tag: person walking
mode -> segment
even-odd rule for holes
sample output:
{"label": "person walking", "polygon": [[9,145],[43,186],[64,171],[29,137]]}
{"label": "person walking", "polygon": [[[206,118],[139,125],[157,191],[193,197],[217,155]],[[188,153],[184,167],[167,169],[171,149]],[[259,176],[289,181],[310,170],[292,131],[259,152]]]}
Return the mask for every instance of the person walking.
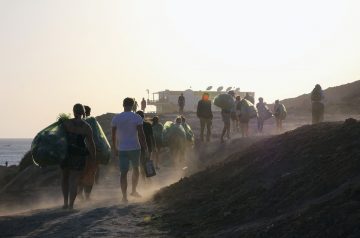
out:
{"label": "person walking", "polygon": [[141,166],[140,169],[140,173],[142,177],[142,178],[145,182],[146,176],[145,168],[146,166],[146,162],[151,159],[151,154],[152,152],[155,148],[155,141],[152,127],[151,123],[150,123],[145,120],[145,116],[143,111],[137,111],[136,114],[137,114],[142,118],[143,122],[143,130],[145,135],[148,151],[145,151],[143,147],[141,150],[140,162]]}
{"label": "person walking", "polygon": [[[224,125],[221,136],[220,141],[222,143],[224,143],[224,137],[226,133],[227,139],[230,139],[230,129],[231,113],[231,109],[224,109],[224,107],[221,111],[222,121],[223,119]],[[227,93],[233,97],[234,97],[234,91],[230,91]]]}
{"label": "person walking", "polygon": [[267,106],[265,102],[264,102],[262,97],[261,96],[258,100],[258,102],[256,105],[256,107],[258,111],[257,124],[258,122],[258,132],[261,133],[263,132],[263,129],[264,121],[272,117],[272,114]]}
{"label": "person walking", "polygon": [[185,98],[183,94],[182,92],[178,99],[179,113],[181,116],[184,112],[185,100]]}
{"label": "person walking", "polygon": [[146,105],[147,107],[147,102],[146,102],[145,98],[142,98],[141,105],[141,109],[145,114]]}
{"label": "person walking", "polygon": [[[79,182],[78,191],[78,196],[82,199],[84,199],[84,195],[85,195],[85,199],[88,200],[90,199],[90,195],[95,181],[97,183],[99,179],[99,166],[96,160],[95,161],[87,159],[86,162],[85,168],[81,175]],[[83,117],[86,119],[86,118],[91,116],[91,107],[84,105],[85,112]]]}
{"label": "person walking", "polygon": [[287,114],[285,106],[282,104],[281,104],[279,100],[277,100],[275,101],[274,110],[274,114],[276,122],[277,130],[278,134],[280,132],[282,132],[283,128],[283,121],[286,117]]}
{"label": "person walking", "polygon": [[204,132],[206,126],[206,141],[209,142],[210,140],[212,123],[213,115],[211,107],[211,102],[209,99],[209,94],[207,93],[203,93],[202,98],[198,103],[197,108],[197,116],[200,120],[200,139],[203,143],[204,139]]}
{"label": "person walking", "polygon": [[138,104],[136,100],[135,99],[134,97],[133,101],[134,99],[134,104],[133,105],[132,110],[135,114],[137,112]]}
{"label": "person walking", "polygon": [[153,132],[155,140],[155,149],[153,155],[154,153],[154,160],[155,168],[158,169],[159,169],[159,154],[161,150],[163,143],[163,138],[162,134],[163,130],[163,125],[159,122],[159,118],[156,116],[154,116],[152,120],[153,124],[152,125]]}
{"label": "person walking", "polygon": [[83,115],[85,114],[85,110],[82,104],[75,104],[73,108],[74,118],[73,119],[65,120],[63,124],[66,132],[66,136],[68,145],[68,153],[66,159],[61,163],[62,173],[62,184],[61,184],[64,201],[63,209],[73,209],[74,204],[77,194],[79,182],[80,177],[85,167],[87,159],[94,163],[96,159],[96,153],[95,144],[93,138],[92,130],[89,124],[82,119]]}
{"label": "person walking", "polygon": [[240,101],[237,105],[237,109],[240,113],[239,114],[239,118],[240,126],[242,137],[248,137],[249,135],[249,120],[250,122],[249,109],[248,111],[249,106],[246,98],[244,98],[240,100]]}
{"label": "person walking", "polygon": [[324,102],[323,104],[324,96],[323,91],[320,85],[318,84],[316,84],[316,85],[312,91],[311,93],[312,109],[312,124],[323,122],[324,118]]}
{"label": "person walking", "polygon": [[132,166],[132,191],[130,195],[136,197],[142,197],[137,191],[137,187],[139,178],[139,162],[142,148],[146,154],[148,150],[143,127],[143,119],[138,115],[132,112],[134,104],[134,99],[130,98],[125,98],[123,101],[124,112],[120,113],[113,117],[111,124],[112,128],[112,146],[114,155],[119,158],[120,176],[121,191],[123,196],[122,201],[127,203],[127,187],[128,185],[127,178],[130,162]]}
{"label": "person walking", "polygon": [[239,106],[240,108],[241,98],[240,96],[236,96],[235,99],[234,107],[231,112],[231,117],[233,124],[233,131],[235,132],[239,132],[240,130],[240,124],[238,108]]}

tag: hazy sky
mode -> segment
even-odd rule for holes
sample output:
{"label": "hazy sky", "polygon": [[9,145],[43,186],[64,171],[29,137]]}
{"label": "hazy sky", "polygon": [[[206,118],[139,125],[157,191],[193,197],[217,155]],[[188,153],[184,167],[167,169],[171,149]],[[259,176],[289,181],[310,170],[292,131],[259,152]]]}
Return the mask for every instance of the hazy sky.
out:
{"label": "hazy sky", "polygon": [[300,95],[311,90],[315,83],[319,83],[325,88],[354,81],[360,79],[360,0],[330,0],[247,0],[227,1],[145,0],[141,1],[71,0],[0,0],[0,137],[32,137],[40,130],[54,121],[60,112],[70,112],[74,103],[79,102],[90,105],[95,115],[121,111],[122,99],[127,96],[146,97],[146,88],[152,92],[167,89],[182,90],[191,87],[196,90],[203,90],[208,86],[238,86],[243,91],[255,91],[257,96],[263,96],[266,102]]}

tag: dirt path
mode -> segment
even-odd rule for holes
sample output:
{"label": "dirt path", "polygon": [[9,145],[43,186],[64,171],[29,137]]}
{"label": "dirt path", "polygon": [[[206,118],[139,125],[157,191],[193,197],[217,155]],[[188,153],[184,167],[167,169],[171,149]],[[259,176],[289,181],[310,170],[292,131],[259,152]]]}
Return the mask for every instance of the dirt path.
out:
{"label": "dirt path", "polygon": [[154,208],[150,203],[136,202],[125,205],[115,201],[103,201],[100,203],[93,203],[74,211],[66,211],[58,207],[54,208],[38,210],[13,216],[0,217],[0,237],[92,237],[164,237],[166,233],[151,229],[147,225],[154,213]]}

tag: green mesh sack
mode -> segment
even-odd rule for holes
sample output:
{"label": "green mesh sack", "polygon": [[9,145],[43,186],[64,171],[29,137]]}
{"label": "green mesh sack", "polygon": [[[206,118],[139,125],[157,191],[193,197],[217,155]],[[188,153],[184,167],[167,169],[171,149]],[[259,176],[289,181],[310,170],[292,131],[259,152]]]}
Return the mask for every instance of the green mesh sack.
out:
{"label": "green mesh sack", "polygon": [[111,148],[109,143],[102,129],[102,128],[98,122],[94,117],[89,117],[84,120],[91,126],[93,133],[93,138],[95,143],[96,151],[96,157],[97,161],[101,164],[108,164],[109,161],[111,156]]}
{"label": "green mesh sack", "polygon": [[195,142],[194,141],[194,134],[191,128],[187,123],[183,123],[182,125],[185,131],[186,135],[186,140],[191,143]]}
{"label": "green mesh sack", "polygon": [[218,94],[214,99],[213,104],[222,109],[228,110],[232,110],[234,107],[234,100],[232,96],[228,94]]}
{"label": "green mesh sack", "polygon": [[66,158],[67,154],[67,146],[66,133],[61,121],[59,121],[52,124],[39,132],[33,140],[31,146],[31,152],[34,163],[39,166],[42,167],[53,165],[59,165]]}
{"label": "green mesh sack", "polygon": [[163,133],[162,135],[163,129],[163,125],[160,123],[157,124],[152,126],[154,138],[155,138],[156,143],[162,145],[163,143]]}
{"label": "green mesh sack", "polygon": [[258,112],[255,106],[249,101],[245,99],[242,99],[241,102],[241,108],[240,112],[241,116],[251,119],[256,117],[258,116]]}
{"label": "green mesh sack", "polygon": [[186,142],[186,133],[182,125],[177,125],[174,123],[170,121],[168,121],[164,124],[163,133],[163,143],[165,146],[169,146],[170,145],[172,141],[182,141]]}

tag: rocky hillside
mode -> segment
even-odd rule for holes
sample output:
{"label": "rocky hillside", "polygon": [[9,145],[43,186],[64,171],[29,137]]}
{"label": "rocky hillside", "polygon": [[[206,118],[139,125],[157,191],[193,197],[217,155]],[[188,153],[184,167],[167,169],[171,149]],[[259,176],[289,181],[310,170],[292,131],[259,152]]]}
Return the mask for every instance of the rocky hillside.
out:
{"label": "rocky hillside", "polygon": [[204,171],[183,179],[177,183],[163,189],[155,196],[155,201],[161,207],[161,212],[155,219],[155,225],[169,232],[176,237],[316,237],[360,237],[359,221],[360,217],[360,122],[349,119],[345,123],[335,122],[302,127],[275,137],[258,142],[241,152],[231,155],[226,162],[209,168]]}
{"label": "rocky hillside", "polygon": [[[326,113],[333,114],[360,114],[360,80],[354,82],[339,86],[327,88],[324,92],[326,109]],[[281,101],[287,108],[290,113],[310,113],[311,109],[310,92],[308,94],[304,94],[295,98],[286,99]]]}

